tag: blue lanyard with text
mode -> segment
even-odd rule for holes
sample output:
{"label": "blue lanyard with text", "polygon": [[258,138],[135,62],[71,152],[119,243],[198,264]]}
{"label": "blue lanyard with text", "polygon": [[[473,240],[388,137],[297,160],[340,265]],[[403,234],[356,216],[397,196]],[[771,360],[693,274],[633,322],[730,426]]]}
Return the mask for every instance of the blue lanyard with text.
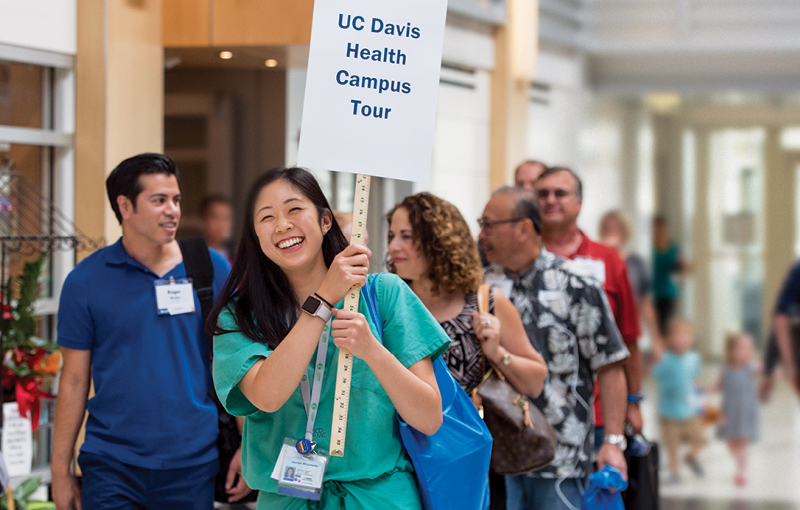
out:
{"label": "blue lanyard with text", "polygon": [[305,437],[305,439],[311,442],[310,446],[313,450],[313,440],[314,426],[317,415],[321,393],[323,379],[326,363],[329,340],[329,336],[331,321],[329,320],[324,327],[318,343],[318,347],[313,378],[313,391],[309,383],[307,374],[303,376],[300,386],[306,412],[308,416]]}

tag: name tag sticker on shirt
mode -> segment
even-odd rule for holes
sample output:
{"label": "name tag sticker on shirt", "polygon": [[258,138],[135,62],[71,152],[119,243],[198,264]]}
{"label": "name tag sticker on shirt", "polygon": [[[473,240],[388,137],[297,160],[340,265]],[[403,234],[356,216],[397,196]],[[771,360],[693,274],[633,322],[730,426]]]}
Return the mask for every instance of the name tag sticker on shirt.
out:
{"label": "name tag sticker on shirt", "polygon": [[505,297],[510,299],[511,294],[513,287],[513,283],[511,279],[503,277],[492,275],[488,275],[485,279],[485,284],[492,285],[496,287]]}
{"label": "name tag sticker on shirt", "polygon": [[298,453],[296,446],[296,442],[286,438],[271,477],[278,481],[278,494],[318,501],[321,496],[323,482],[329,459],[327,452],[316,448],[314,453],[305,455]]}
{"label": "name tag sticker on shirt", "polygon": [[596,279],[601,285],[605,285],[606,281],[606,272],[605,263],[601,260],[599,260],[581,257],[577,257],[573,260],[574,266]]}
{"label": "name tag sticker on shirt", "polygon": [[191,313],[195,311],[195,306],[193,288],[191,279],[185,278],[176,279],[171,278],[167,280],[156,280],[155,285],[157,304],[157,311],[159,315],[176,315],[180,314]]}
{"label": "name tag sticker on shirt", "polygon": [[544,304],[551,302],[558,301],[562,299],[562,292],[559,290],[540,290],[538,296],[539,301]]}
{"label": "name tag sticker on shirt", "polygon": [[538,296],[539,302],[546,307],[558,317],[565,318],[569,316],[569,309],[567,296],[560,290],[540,290]]}

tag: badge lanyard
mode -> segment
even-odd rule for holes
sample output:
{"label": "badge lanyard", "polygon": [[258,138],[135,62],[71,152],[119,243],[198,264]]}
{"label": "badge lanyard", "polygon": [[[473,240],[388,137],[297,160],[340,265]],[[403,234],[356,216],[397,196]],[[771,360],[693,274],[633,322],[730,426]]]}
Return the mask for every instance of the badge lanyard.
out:
{"label": "badge lanyard", "polygon": [[[298,441],[297,448],[299,453],[306,454],[312,451],[315,444],[313,440],[314,426],[318,411],[320,398],[329,342],[329,336],[331,321],[327,321],[319,340],[313,379],[313,390],[308,381],[307,374],[303,376],[300,386],[305,408],[308,417],[304,440]],[[307,447],[308,451],[300,451],[306,449]]]}

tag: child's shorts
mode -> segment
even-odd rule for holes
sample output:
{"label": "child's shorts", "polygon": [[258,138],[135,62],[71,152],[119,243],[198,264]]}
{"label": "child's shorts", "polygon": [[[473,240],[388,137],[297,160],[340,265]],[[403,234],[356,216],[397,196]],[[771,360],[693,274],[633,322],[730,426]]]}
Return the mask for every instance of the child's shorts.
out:
{"label": "child's shorts", "polygon": [[707,442],[699,416],[693,416],[685,420],[678,420],[662,417],[660,417],[661,433],[664,446],[668,451],[678,449],[681,445],[686,444],[695,447],[702,447]]}

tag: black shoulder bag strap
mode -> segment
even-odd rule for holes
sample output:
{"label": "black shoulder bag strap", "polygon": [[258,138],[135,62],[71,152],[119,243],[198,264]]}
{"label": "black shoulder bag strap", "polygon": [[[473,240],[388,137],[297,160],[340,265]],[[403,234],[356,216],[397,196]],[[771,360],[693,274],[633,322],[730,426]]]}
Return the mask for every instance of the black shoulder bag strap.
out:
{"label": "black shoulder bag strap", "polygon": [[213,290],[214,270],[209,251],[205,240],[201,237],[195,237],[186,239],[179,239],[178,243],[180,247],[186,271],[187,277],[192,279],[194,289],[196,290],[201,306],[202,315],[204,324],[210,313],[213,303]]}
{"label": "black shoulder bag strap", "polygon": [[[187,276],[192,279],[193,286],[197,293],[201,306],[204,327],[213,305],[214,300],[213,291],[214,269],[208,247],[203,237],[195,237],[186,239],[179,239],[178,243],[181,250]],[[225,490],[225,483],[229,464],[240,444],[241,440],[234,417],[228,414],[220,402],[212,385],[211,396],[217,407],[218,415],[219,434],[217,440],[221,468],[215,479],[215,501],[222,502],[228,502],[228,496]],[[241,501],[255,501],[256,490]],[[211,347],[211,338],[209,337],[209,347]]]}

